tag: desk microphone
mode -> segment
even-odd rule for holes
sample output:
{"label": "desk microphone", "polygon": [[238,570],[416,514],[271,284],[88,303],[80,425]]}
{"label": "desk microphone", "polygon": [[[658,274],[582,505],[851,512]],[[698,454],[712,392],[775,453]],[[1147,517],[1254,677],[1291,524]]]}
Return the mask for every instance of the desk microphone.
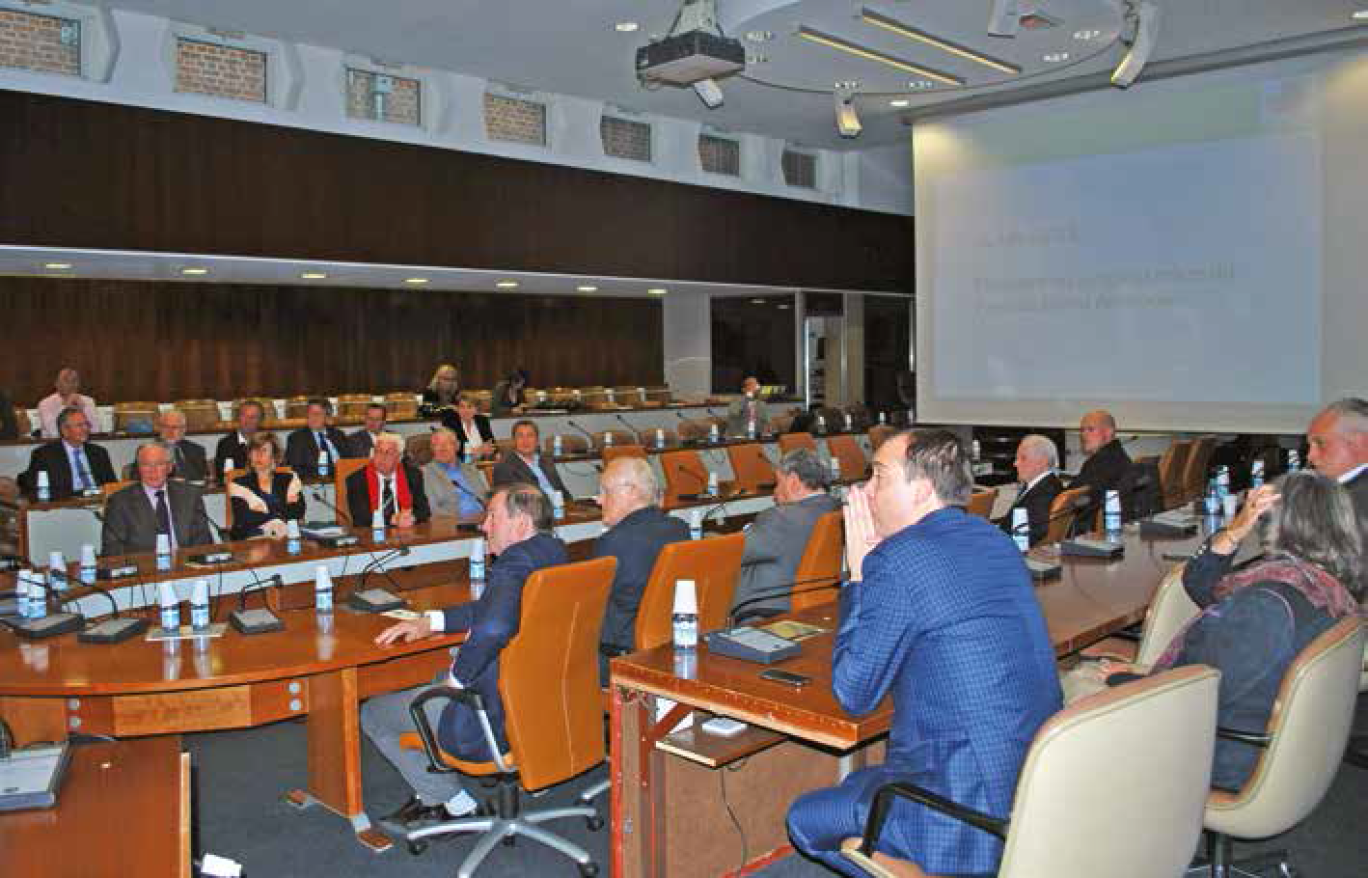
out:
{"label": "desk microphone", "polygon": [[408,556],[410,549],[407,545],[398,547],[379,557],[372,555],[372,559],[363,570],[360,576],[357,589],[349,596],[348,603],[354,609],[364,612],[379,613],[403,607],[406,602],[391,592],[381,588],[366,589],[366,580],[375,569],[379,569],[396,591],[402,591],[383,565],[392,558]]}
{"label": "desk microphone", "polygon": [[571,419],[567,419],[565,423],[586,437],[589,444],[589,449],[592,453],[596,445],[596,441],[594,435],[579,425]]}
{"label": "desk microphone", "polygon": [[[702,476],[698,473],[687,467],[682,463],[676,463],[675,467],[677,473],[688,475],[688,476],[701,484],[706,492],[708,481],[707,476]],[[687,502],[699,500],[705,494],[701,493],[693,494],[677,494],[676,498]]]}
{"label": "desk microphone", "polygon": [[230,614],[229,620],[233,627],[246,636],[284,630],[284,623],[266,606],[250,609],[246,608],[246,594],[254,588],[261,589],[272,585],[284,589],[283,577],[279,574],[273,575],[263,583],[253,568],[247,568],[255,584],[239,591],[239,607]]}
{"label": "desk microphone", "polygon": [[[91,625],[78,634],[77,638],[79,642],[110,644],[121,642],[146,632],[150,627],[150,623],[146,618],[134,617],[121,617],[117,603],[107,590],[92,583],[86,583],[86,587],[96,594],[103,596],[111,604],[112,614],[110,618]],[[76,598],[68,597],[60,606],[73,602]]]}
{"label": "desk microphone", "polygon": [[[322,546],[329,548],[341,548],[357,544],[359,540],[353,533],[343,533],[339,535],[325,535],[319,531],[326,525],[314,525],[302,524],[301,529],[303,535]],[[321,488],[314,494],[314,498],[347,524],[338,524],[332,526],[351,529],[352,521],[350,514],[344,512],[326,498]]]}
{"label": "desk microphone", "polygon": [[640,442],[640,437],[639,432],[636,427],[632,424],[621,414],[615,414],[615,418],[629,429],[632,434],[637,437],[637,441]]}

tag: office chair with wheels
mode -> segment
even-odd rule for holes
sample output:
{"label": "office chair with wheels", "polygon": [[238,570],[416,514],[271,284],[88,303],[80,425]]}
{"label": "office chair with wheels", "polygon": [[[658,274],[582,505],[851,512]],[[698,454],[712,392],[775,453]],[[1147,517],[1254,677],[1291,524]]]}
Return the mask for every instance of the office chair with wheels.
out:
{"label": "office chair with wheels", "polygon": [[[609,557],[537,570],[524,585],[519,632],[500,654],[499,692],[504,705],[509,752],[501,754],[479,693],[442,686],[429,689],[416,698],[409,709],[419,732],[401,737],[403,746],[426,751],[430,771],[494,778],[498,786],[492,815],[459,818],[409,832],[406,838],[411,853],[422,853],[431,837],[479,833],[481,837],[457,870],[458,878],[470,878],[499,843],[520,836],[542,843],[574,860],[582,876],[597,876],[599,867],[585,850],[540,826],[549,820],[582,816],[593,830],[604,823],[595,808],[585,804],[531,811],[522,810],[520,791],[534,792],[569,780],[596,766],[605,759],[597,664],[599,630],[616,566],[616,559]],[[493,759],[486,762],[461,761],[441,750],[423,706],[435,698],[461,702],[477,713]]]}

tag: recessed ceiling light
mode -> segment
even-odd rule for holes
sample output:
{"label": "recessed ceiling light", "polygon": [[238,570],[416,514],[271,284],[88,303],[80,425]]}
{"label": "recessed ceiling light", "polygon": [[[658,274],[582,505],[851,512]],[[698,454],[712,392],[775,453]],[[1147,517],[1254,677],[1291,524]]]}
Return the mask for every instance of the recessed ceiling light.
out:
{"label": "recessed ceiling light", "polygon": [[773,39],[775,35],[772,31],[762,30],[753,30],[746,33],[746,38],[753,42],[765,42]]}
{"label": "recessed ceiling light", "polygon": [[502,289],[512,289],[517,288],[520,284],[516,281],[510,280],[504,280],[496,283],[496,287]]}
{"label": "recessed ceiling light", "polygon": [[64,270],[69,269],[73,266],[70,263],[54,262],[45,263],[44,268],[52,270]]}
{"label": "recessed ceiling light", "polygon": [[890,106],[896,108],[905,108],[910,106],[910,100],[906,99],[895,99],[890,101]]}
{"label": "recessed ceiling light", "polygon": [[666,295],[668,291],[666,288],[657,288],[649,288],[646,292],[650,295],[655,295],[657,296]]}
{"label": "recessed ceiling light", "polygon": [[411,285],[422,285],[428,283],[428,278],[422,277],[411,277],[405,279],[404,282]]}
{"label": "recessed ceiling light", "polygon": [[208,268],[183,268],[181,271],[182,274],[188,276],[200,276],[208,274]]}
{"label": "recessed ceiling light", "polygon": [[780,304],[776,307],[780,310],[788,310],[791,306],[787,304]]}
{"label": "recessed ceiling light", "polygon": [[763,298],[753,298],[749,301],[753,304],[765,304],[766,300]]}
{"label": "recessed ceiling light", "polygon": [[1068,52],[1057,52],[1044,55],[1042,59],[1048,63],[1059,63],[1068,60],[1070,56]]}
{"label": "recessed ceiling light", "polygon": [[580,285],[576,288],[578,292],[589,293],[596,292],[598,289],[598,287],[593,285]]}
{"label": "recessed ceiling light", "polygon": [[637,31],[639,27],[638,23],[634,21],[622,21],[616,23],[614,26],[616,31],[624,33],[629,33]]}
{"label": "recessed ceiling light", "polygon": [[301,274],[301,279],[308,279],[312,280],[317,279],[326,279],[328,275],[322,272],[306,272]]}
{"label": "recessed ceiling light", "polygon": [[1353,20],[1361,22],[1368,22],[1368,9],[1362,9],[1354,12],[1351,17]]}
{"label": "recessed ceiling light", "polygon": [[1073,32],[1073,38],[1077,40],[1084,41],[1095,39],[1101,35],[1101,31],[1096,29],[1086,29]]}

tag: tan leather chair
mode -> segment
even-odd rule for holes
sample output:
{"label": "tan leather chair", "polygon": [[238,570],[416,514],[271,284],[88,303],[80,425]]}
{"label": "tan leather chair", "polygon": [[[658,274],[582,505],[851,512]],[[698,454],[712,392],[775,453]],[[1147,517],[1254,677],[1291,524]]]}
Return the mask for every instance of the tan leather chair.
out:
{"label": "tan leather chair", "polygon": [[1109,689],[1079,701],[1048,720],[1036,733],[1019,776],[1009,822],[965,810],[910,784],[889,784],[877,792],[864,837],[847,839],[842,845],[843,856],[872,876],[906,878],[925,875],[916,865],[873,852],[888,809],[896,797],[910,799],[1005,839],[1004,852],[997,874],[1001,878],[1059,878],[1094,875],[1122,878],[1171,878],[1182,874],[1196,844],[1212,766],[1219,673],[1202,665],[1176,669]]}
{"label": "tan leather chair", "polygon": [[[156,422],[160,414],[160,405],[155,402],[123,402],[114,404],[113,409],[113,432],[127,432],[132,425],[146,425],[147,429],[143,432],[147,435],[155,435]],[[98,424],[91,424],[92,432],[98,432]]]}
{"label": "tan leather chair", "polygon": [[[285,419],[289,420],[306,418],[309,401],[315,397],[300,394],[286,399],[285,410]],[[268,413],[273,413],[274,408],[268,408]]]}
{"label": "tan leather chair", "polygon": [[681,440],[688,441],[699,441],[708,438],[711,422],[707,419],[685,419],[679,424],[678,433]]}
{"label": "tan leather chair", "polygon": [[100,496],[103,502],[107,502],[110,496],[132,485],[138,483],[137,479],[125,479],[100,485]]}
{"label": "tan leather chair", "polygon": [[[232,529],[234,523],[232,498],[228,491],[227,485],[249,472],[246,468],[237,468],[227,471],[224,475],[225,494],[224,499],[225,508],[224,513],[224,524],[221,531],[225,534]],[[291,467],[279,466],[275,468],[275,473],[294,473]]]}
{"label": "tan leather chair", "polygon": [[474,401],[479,412],[487,415],[490,413],[492,401],[492,390],[484,389],[486,390],[475,390],[467,391],[471,396]]}
{"label": "tan leather chair", "polygon": [[743,491],[768,491],[773,489],[776,483],[776,474],[774,466],[759,443],[744,443],[727,446],[727,452],[732,468],[736,487]]}
{"label": "tan leather chair", "polygon": [[1158,466],[1160,482],[1161,499],[1164,509],[1172,509],[1182,505],[1184,489],[1183,479],[1187,462],[1194,444],[1194,440],[1174,440],[1161,456]]}
{"label": "tan leather chair", "polygon": [[821,589],[828,583],[834,585],[841,581],[844,548],[843,515],[839,510],[820,515],[814,526],[794,575],[795,585],[790,607],[795,612],[835,601],[840,593],[835,589]]}
{"label": "tan leather chair", "polygon": [[1075,520],[1084,510],[1075,507],[1074,514],[1064,514],[1067,509],[1089,495],[1089,489],[1084,487],[1063,491],[1052,501],[1049,512],[1049,522],[1043,542],[1047,544],[1057,543],[1066,538],[1071,531]]}
{"label": "tan leather chair", "polygon": [[800,447],[816,453],[817,449],[816,443],[811,433],[802,432],[800,433],[784,433],[778,436],[778,445],[781,452],[785,454]]}
{"label": "tan leather chair", "polygon": [[584,817],[592,830],[604,824],[594,807],[585,804],[523,812],[520,791],[536,792],[578,776],[606,759],[598,677],[597,651],[600,625],[616,567],[615,558],[603,558],[537,570],[524,585],[519,632],[499,654],[499,691],[506,714],[505,729],[510,752],[499,754],[486,719],[485,733],[495,760],[488,762],[461,762],[440,749],[422,705],[434,699],[462,700],[483,716],[479,696],[470,691],[435,686],[416,698],[410,709],[418,732],[401,737],[403,746],[426,751],[432,771],[458,771],[468,776],[496,777],[498,785],[494,815],[457,818],[407,833],[410,851],[420,853],[434,836],[480,833],[482,837],[461,864],[457,875],[470,876],[499,843],[521,836],[544,844],[576,861],[582,875],[597,874],[597,866],[587,851],[540,826],[546,821],[570,817]]}
{"label": "tan leather chair", "polygon": [[772,435],[781,435],[787,433],[791,428],[795,415],[788,413],[784,413],[771,416],[764,428],[766,433]]}
{"label": "tan leather chair", "polygon": [[1158,586],[1147,610],[1139,641],[1118,636],[1108,637],[1083,652],[1087,657],[1109,657],[1134,664],[1144,670],[1152,667],[1186,623],[1196,616],[1200,610],[1187,594],[1182,581],[1185,564],[1177,564],[1169,570]]}
{"label": "tan leather chair", "polygon": [[215,430],[220,422],[220,414],[216,401],[204,399],[188,399],[175,401],[172,406],[185,416],[187,432],[206,432]]}
{"label": "tan leather chair", "polygon": [[699,634],[724,627],[731,608],[736,580],[744,550],[745,534],[739,532],[724,536],[666,544],[658,556],[643,592],[634,627],[635,646],[639,650],[651,649],[671,641],[675,582],[682,580],[694,580],[699,609]]}
{"label": "tan leather chair", "polygon": [[340,513],[338,523],[345,527],[354,527],[365,528],[370,526],[371,521],[357,522],[350,522],[350,511],[348,507],[346,481],[355,472],[367,466],[370,462],[368,458],[343,458],[336,461],[334,476],[334,504]]}
{"label": "tan leather chair", "polygon": [[605,469],[614,460],[625,457],[635,457],[648,460],[647,452],[641,445],[631,444],[609,446],[602,450],[602,461]]}
{"label": "tan leather chair", "polygon": [[828,453],[838,461],[842,480],[850,481],[861,479],[865,475],[868,465],[864,451],[854,436],[845,434],[827,437]]}
{"label": "tan leather chair", "polygon": [[27,409],[20,407],[15,407],[15,413],[17,432],[18,438],[27,438],[33,431],[33,427]]}
{"label": "tan leather chair", "polygon": [[1215,437],[1203,437],[1195,439],[1183,472],[1183,503],[1190,502],[1204,496],[1206,488],[1207,471],[1215,446]]}
{"label": "tan leather chair", "polygon": [[965,509],[970,514],[985,518],[990,518],[997,494],[996,488],[972,492]]}
{"label": "tan leather chair", "polygon": [[418,412],[419,399],[417,395],[411,392],[392,392],[385,394],[384,399],[391,420],[413,419],[417,418]]}
{"label": "tan leather chair", "polygon": [[[594,447],[601,452],[604,448],[612,446],[641,444],[637,433],[621,429],[612,429],[594,433]],[[607,436],[612,436],[611,442],[606,441]]]}
{"label": "tan leather chair", "polygon": [[[1343,619],[1306,646],[1285,673],[1266,729],[1217,730],[1219,736],[1252,742],[1264,750],[1253,774],[1239,792],[1211,791],[1203,820],[1208,837],[1212,876],[1226,876],[1231,866],[1232,838],[1262,839],[1288,831],[1306,817],[1320,802],[1337,774],[1354,718],[1364,645],[1364,631],[1359,618]],[[1283,874],[1291,874],[1284,851],[1257,857],[1260,863],[1271,861],[1280,864]],[[1251,862],[1238,868],[1258,868]]]}
{"label": "tan leather chair", "polygon": [[356,423],[363,420],[367,409],[373,402],[374,397],[370,394],[349,393],[338,395],[338,401],[337,416],[339,420],[351,423]]}
{"label": "tan leather chair", "polygon": [[896,433],[896,428],[890,425],[883,424],[871,426],[868,430],[868,436],[873,450],[877,451],[884,441]]}
{"label": "tan leather chair", "polygon": [[620,405],[624,405],[634,407],[641,407],[646,400],[641,387],[637,386],[618,386],[613,388],[615,402]]}
{"label": "tan leather chair", "polygon": [[697,451],[691,450],[677,450],[663,453],[659,458],[664,478],[664,502],[668,504],[678,502],[680,495],[699,495],[705,491],[708,480],[708,471]]}
{"label": "tan leather chair", "polygon": [[648,386],[646,389],[646,397],[647,405],[651,407],[657,407],[667,405],[673,401],[671,389],[667,386]]}
{"label": "tan leather chair", "polygon": [[433,459],[431,448],[431,433],[415,433],[406,437],[404,441],[404,454],[412,465],[419,468],[424,466]]}
{"label": "tan leather chair", "polygon": [[583,454],[588,452],[591,447],[589,441],[582,435],[571,433],[552,434],[542,441],[542,452],[549,455],[553,453],[555,445],[555,436],[559,435],[561,439],[561,454]]}
{"label": "tan leather chair", "polygon": [[[645,427],[637,432],[639,442],[643,448],[651,450],[661,450],[657,444],[657,428]],[[680,435],[670,428],[658,428],[664,439],[664,449],[680,448]]]}

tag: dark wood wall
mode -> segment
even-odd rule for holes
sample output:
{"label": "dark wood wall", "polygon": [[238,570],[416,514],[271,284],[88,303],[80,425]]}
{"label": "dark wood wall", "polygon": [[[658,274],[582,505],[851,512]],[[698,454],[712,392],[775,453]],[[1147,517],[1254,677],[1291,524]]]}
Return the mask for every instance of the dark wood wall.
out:
{"label": "dark wood wall", "polygon": [[465,386],[488,387],[514,367],[526,366],[535,385],[656,384],[663,382],[662,307],[657,300],[530,296],[513,294],[374,290],[0,277],[0,314],[6,346],[0,365],[0,386],[17,404],[31,406],[50,392],[57,369],[66,364],[80,369],[86,390],[102,402],[191,398],[227,399],[258,393],[278,396],[320,392],[380,392],[422,388],[439,362],[458,361]]}
{"label": "dark wood wall", "polygon": [[0,243],[394,263],[861,290],[912,291],[913,239],[911,218],[539,163],[290,128],[16,92],[0,92]]}

